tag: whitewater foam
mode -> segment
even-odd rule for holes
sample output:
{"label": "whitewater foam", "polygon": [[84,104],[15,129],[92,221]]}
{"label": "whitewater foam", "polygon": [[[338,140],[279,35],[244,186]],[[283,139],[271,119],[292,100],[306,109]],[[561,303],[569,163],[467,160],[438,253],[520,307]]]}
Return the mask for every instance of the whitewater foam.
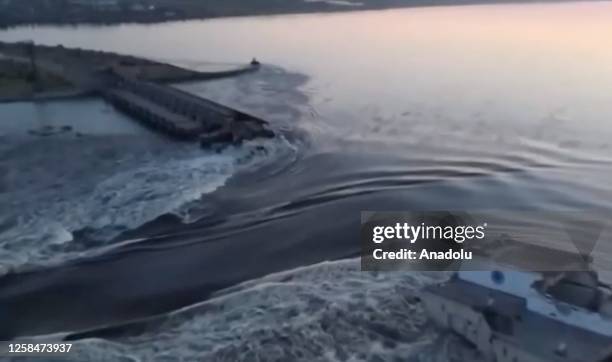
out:
{"label": "whitewater foam", "polygon": [[[81,145],[89,150],[70,160],[61,160],[52,155],[44,157],[37,153],[20,153],[18,158],[12,160],[15,168],[19,162],[32,167],[15,172],[11,177],[12,189],[7,194],[0,194],[0,199],[5,207],[0,225],[0,273],[13,269],[23,269],[59,263],[71,259],[95,254],[121,233],[139,226],[163,214],[174,213],[188,222],[196,220],[190,213],[191,203],[224,185],[227,180],[240,170],[255,168],[296,151],[283,138],[268,140],[258,140],[227,148],[221,153],[206,152],[191,144],[168,144],[146,151],[133,146],[118,145],[118,149],[109,149],[103,145],[104,139],[93,140],[86,145],[57,140],[53,145],[62,149],[62,153],[74,154]],[[47,168],[55,164],[59,170],[45,172],[41,165]],[[75,239],[72,234],[79,230],[83,237]]]}
{"label": "whitewater foam", "polygon": [[132,334],[128,326],[123,334],[111,339],[94,338],[78,341],[78,358],[85,360],[108,361],[296,361],[432,361],[438,347],[435,343],[440,336],[430,325],[418,302],[419,291],[424,285],[443,280],[448,276],[443,273],[383,273],[361,272],[359,259],[328,262],[279,273],[241,284],[218,293],[210,300],[143,323],[149,328],[146,332]]}

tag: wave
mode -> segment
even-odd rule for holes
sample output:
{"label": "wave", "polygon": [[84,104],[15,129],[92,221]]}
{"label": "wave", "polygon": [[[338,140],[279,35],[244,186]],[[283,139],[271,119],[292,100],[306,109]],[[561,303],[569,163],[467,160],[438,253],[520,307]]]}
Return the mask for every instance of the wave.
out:
{"label": "wave", "polygon": [[[0,219],[0,274],[12,270],[58,264],[65,261],[101,252],[100,248],[112,245],[117,237],[127,231],[138,227],[162,215],[175,214],[181,222],[192,222],[200,217],[190,211],[201,196],[212,192],[225,184],[236,172],[259,167],[281,157],[288,157],[294,151],[284,139],[250,141],[239,147],[228,147],[221,153],[206,152],[193,145],[173,145],[175,149],[165,154],[155,152],[111,165],[104,165],[98,172],[85,166],[91,174],[98,174],[85,181],[86,185],[77,185],[78,180],[67,180],[63,173],[54,180],[48,175],[47,180],[31,182],[27,179],[19,180],[29,186],[19,193],[5,194],[5,198],[14,197],[6,203],[19,203],[20,208],[8,209]],[[68,187],[59,189],[53,185],[59,182],[66,183]],[[106,151],[90,152],[97,159]],[[92,162],[91,158],[82,162]]]}
{"label": "wave", "polygon": [[194,361],[371,361],[432,361],[438,346],[440,335],[430,324],[419,303],[420,289],[425,285],[447,279],[446,273],[383,273],[361,272],[359,259],[323,263],[282,272],[244,283],[217,293],[209,300],[166,315],[123,326],[74,335],[67,339],[77,340],[77,359],[103,361],[162,361],[171,360]]}

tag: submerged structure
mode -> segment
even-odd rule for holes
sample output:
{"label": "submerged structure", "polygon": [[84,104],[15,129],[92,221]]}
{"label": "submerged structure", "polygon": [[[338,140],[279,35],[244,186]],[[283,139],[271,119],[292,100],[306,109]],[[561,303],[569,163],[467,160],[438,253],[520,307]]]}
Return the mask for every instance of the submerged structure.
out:
{"label": "submerged structure", "polygon": [[435,323],[457,334],[488,360],[499,362],[559,362],[563,361],[582,362],[612,362],[612,289],[598,280],[597,274],[593,271],[550,273],[523,272],[507,266],[490,272],[478,271],[457,271],[448,282],[427,287],[422,298],[426,310]]}

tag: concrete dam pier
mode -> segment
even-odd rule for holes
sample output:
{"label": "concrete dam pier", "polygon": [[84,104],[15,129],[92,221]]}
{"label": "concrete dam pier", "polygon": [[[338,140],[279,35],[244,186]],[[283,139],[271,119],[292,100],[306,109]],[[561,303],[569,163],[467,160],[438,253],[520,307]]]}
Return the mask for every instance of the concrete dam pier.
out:
{"label": "concrete dam pier", "polygon": [[169,86],[140,80],[122,78],[115,81],[113,86],[105,88],[102,92],[103,97],[118,109],[134,118],[150,128],[163,133],[175,139],[188,140],[199,140],[203,148],[219,143],[226,144],[230,143],[237,144],[243,141],[260,137],[269,138],[275,134],[267,128],[267,122],[253,116]]}

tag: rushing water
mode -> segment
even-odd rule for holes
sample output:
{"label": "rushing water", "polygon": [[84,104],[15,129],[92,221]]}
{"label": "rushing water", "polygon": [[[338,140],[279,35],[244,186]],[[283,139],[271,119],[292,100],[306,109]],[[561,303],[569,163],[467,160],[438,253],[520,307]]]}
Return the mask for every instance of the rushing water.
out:
{"label": "rushing water", "polygon": [[[256,55],[265,65],[259,73],[214,82],[183,84],[178,86],[268,119],[283,136],[258,148],[259,142],[211,155],[190,145],[176,145],[139,128],[97,100],[31,105],[0,105],[0,258],[3,268],[21,270],[0,281],[0,301],[6,309],[19,308],[21,316],[0,313],[0,334],[6,337],[83,330],[159,314],[196,304],[193,308],[139,325],[107,331],[103,339],[91,338],[81,358],[117,360],[118,356],[147,360],[181,352],[187,358],[234,361],[241,356],[271,360],[363,360],[403,358],[416,361],[429,360],[436,333],[428,333],[417,306],[409,299],[417,287],[441,276],[359,273],[357,260],[326,263],[299,270],[295,267],[354,257],[358,252],[360,210],[479,209],[612,210],[611,163],[612,101],[612,4],[608,2],[447,7],[364,12],[224,19],[145,25],[16,28],[0,33],[1,40],[25,40],[131,53],[194,67],[204,64],[246,61]],[[26,134],[28,130],[69,124],[74,130],[43,138]],[[218,290],[251,280],[219,297]],[[51,264],[57,267],[40,272],[23,270]],[[175,340],[183,341],[180,352],[171,350]],[[257,279],[283,270],[286,274]]]}

